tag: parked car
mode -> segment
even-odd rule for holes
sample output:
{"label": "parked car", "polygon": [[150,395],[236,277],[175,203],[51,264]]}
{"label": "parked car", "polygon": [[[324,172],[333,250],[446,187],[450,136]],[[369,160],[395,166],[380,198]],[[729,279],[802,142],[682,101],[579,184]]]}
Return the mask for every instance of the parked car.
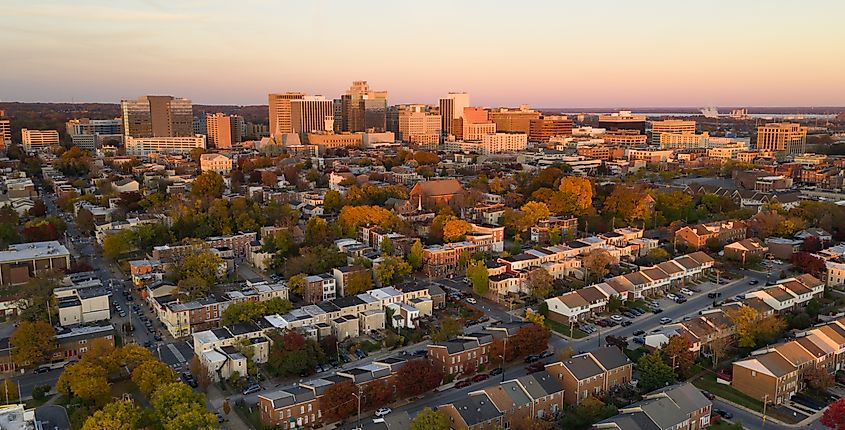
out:
{"label": "parked car", "polygon": [[257,384],[253,384],[243,390],[242,395],[247,395],[255,393],[261,390],[261,386]]}
{"label": "parked car", "polygon": [[654,314],[658,314],[663,312],[664,311],[660,308],[655,308],[657,309],[653,309],[652,311]]}
{"label": "parked car", "polygon": [[460,389],[465,388],[471,385],[471,381],[466,379],[457,382],[454,387],[457,389]]}
{"label": "parked car", "polygon": [[538,355],[540,359],[551,357],[553,354],[553,352],[547,350]]}
{"label": "parked car", "polygon": [[645,342],[644,338],[642,337],[635,337],[632,341],[638,344],[644,344]]}
{"label": "parked car", "polygon": [[631,319],[636,318],[636,315],[629,311],[626,311],[622,312],[622,315],[626,317]]}
{"label": "parked car", "polygon": [[663,317],[661,318],[660,319],[660,323],[666,325],[664,324],[668,324],[672,322],[672,320],[671,318]]}
{"label": "parked car", "polygon": [[472,382],[480,382],[485,380],[489,378],[490,376],[491,375],[484,373],[479,374],[475,375],[471,378]]}
{"label": "parked car", "polygon": [[541,371],[545,369],[545,363],[541,362],[536,362],[526,367],[526,371],[530,374],[531,373],[535,373]]}
{"label": "parked car", "polygon": [[608,325],[606,320],[602,319],[597,321],[596,320],[596,325],[600,326],[601,327],[607,327]]}
{"label": "parked car", "polygon": [[675,302],[681,304],[687,302],[687,298],[681,296],[676,299]]}
{"label": "parked car", "polygon": [[477,321],[480,323],[485,323],[491,320],[490,319],[490,318],[486,316],[481,316]]}
{"label": "parked car", "polygon": [[744,295],[736,295],[735,297],[734,295],[734,300],[739,301],[746,299]]}
{"label": "parked car", "polygon": [[720,409],[716,408],[718,409],[714,409],[714,413],[715,413],[723,418],[728,419],[729,419],[733,418],[733,414],[731,412]]}
{"label": "parked car", "polygon": [[711,401],[715,399],[715,395],[705,390],[701,390],[701,392],[705,397],[706,398]]}
{"label": "parked car", "polygon": [[645,331],[643,330],[637,330],[632,334],[635,336],[639,336],[645,334]]}
{"label": "parked car", "polygon": [[615,315],[611,315],[610,318],[614,321],[619,322],[623,321],[623,317],[617,314],[613,314]]}
{"label": "parked car", "polygon": [[682,293],[686,295],[690,296],[694,295],[693,291],[687,288],[683,288],[679,291]]}
{"label": "parked car", "polygon": [[524,360],[525,363],[533,363],[539,360],[541,358],[537,355],[528,355]]}
{"label": "parked car", "polygon": [[707,297],[710,298],[714,298],[721,297],[721,293],[713,292],[709,293],[708,293]]}
{"label": "parked car", "polygon": [[747,283],[750,285],[758,285],[759,283],[759,281],[755,279],[752,280]]}
{"label": "parked car", "polygon": [[392,411],[392,409],[388,408],[380,408],[375,411],[375,416],[380,417],[382,417],[391,413]]}
{"label": "parked car", "polygon": [[476,299],[472,297],[468,297],[467,299],[466,297],[466,301],[471,304],[477,304],[477,300]]}
{"label": "parked car", "polygon": [[223,423],[224,421],[224,415],[219,412],[215,412],[217,419],[218,423]]}
{"label": "parked car", "polygon": [[636,315],[639,316],[640,316],[646,313],[642,310],[638,308],[631,308],[630,311]]}
{"label": "parked car", "polygon": [[499,375],[503,373],[503,369],[501,368],[493,368],[489,373],[490,376],[495,376]]}
{"label": "parked car", "polygon": [[677,295],[673,293],[668,293],[666,297],[669,299],[674,300],[676,301],[680,296]]}
{"label": "parked car", "polygon": [[48,372],[51,370],[53,370],[48,366],[38,366],[40,367],[36,367],[33,371],[34,374],[39,374]]}

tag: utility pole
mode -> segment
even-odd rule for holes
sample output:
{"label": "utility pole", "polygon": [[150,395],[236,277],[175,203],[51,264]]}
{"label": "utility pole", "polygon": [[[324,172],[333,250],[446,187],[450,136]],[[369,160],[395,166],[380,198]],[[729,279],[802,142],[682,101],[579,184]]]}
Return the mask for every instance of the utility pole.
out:
{"label": "utility pole", "polygon": [[763,400],[763,406],[762,419],[762,423],[761,430],[765,429],[766,419],[766,411],[768,394],[765,394]]}
{"label": "utility pole", "polygon": [[505,380],[505,376],[504,372],[505,362],[506,353],[507,341],[507,334],[504,338],[504,344],[502,356],[502,384]]}

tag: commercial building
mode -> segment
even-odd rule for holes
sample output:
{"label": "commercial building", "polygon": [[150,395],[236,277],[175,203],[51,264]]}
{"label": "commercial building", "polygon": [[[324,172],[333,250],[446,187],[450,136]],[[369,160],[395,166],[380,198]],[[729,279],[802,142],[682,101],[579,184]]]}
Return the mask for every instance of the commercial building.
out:
{"label": "commercial building", "polygon": [[162,137],[188,137],[193,135],[193,113],[191,100],[186,98],[176,98],[172,96],[143,96],[136,99],[126,100],[121,100],[121,106],[123,125],[123,131],[125,138],[132,137],[139,138]]}
{"label": "commercial building", "polygon": [[334,116],[333,101],[321,96],[304,96],[299,99],[290,100],[290,117],[292,132],[297,133],[322,132],[332,132],[334,128]]}
{"label": "commercial building", "polygon": [[268,95],[269,117],[269,132],[270,136],[276,136],[277,134],[292,133],[293,131],[291,119],[291,100],[301,100],[306,94],[299,92],[287,92],[285,93],[272,93]]}
{"label": "commercial building", "polygon": [[0,109],[0,149],[3,149],[11,144],[11,124],[9,119],[4,118],[5,112]]}
{"label": "commercial building", "polygon": [[[705,132],[701,134],[689,133],[682,133],[662,132],[656,142],[660,147],[662,149],[694,149],[707,148],[709,145],[709,133]],[[652,138],[652,142],[655,142],[653,134]]]}
{"label": "commercial building", "polygon": [[362,145],[364,134],[362,133],[350,133],[344,132],[339,134],[328,132],[321,133],[307,133],[307,143],[311,145],[316,145],[321,151],[332,148],[351,147],[361,147]]}
{"label": "commercial building", "polygon": [[441,123],[440,130],[447,136],[453,133],[453,121],[459,119],[463,118],[464,109],[470,106],[470,101],[469,94],[462,92],[449,92],[447,96],[439,100],[440,116]]}
{"label": "commercial building", "polygon": [[500,133],[489,133],[482,136],[481,143],[481,154],[489,154],[505,152],[516,152],[526,150],[529,137],[523,133]]}
{"label": "commercial building", "polygon": [[548,142],[552,137],[561,136],[568,136],[572,134],[573,124],[572,120],[565,116],[542,116],[530,120],[528,139],[533,142]]}
{"label": "commercial building", "polygon": [[619,111],[621,112],[602,115],[599,116],[599,127],[609,131],[626,130],[632,130],[637,131],[640,135],[645,135],[646,127],[646,115],[635,115],[630,111]]}
{"label": "commercial building", "polygon": [[208,153],[200,155],[200,167],[202,172],[212,171],[224,176],[229,174],[232,169],[233,163],[232,159],[219,153]]}
{"label": "commercial building", "polygon": [[126,138],[125,145],[127,155],[142,156],[147,156],[153,153],[164,154],[179,154],[184,155],[188,154],[195,148],[206,148],[206,137],[203,135],[196,135],[192,137],[157,137],[137,138],[130,136]]}
{"label": "commercial building", "polygon": [[59,135],[57,130],[31,130],[24,128],[21,131],[23,149],[28,152],[36,151],[47,148],[52,145],[59,145]]}
{"label": "commercial building", "polygon": [[6,251],[0,251],[0,285],[17,285],[27,283],[31,277],[35,277],[43,273],[48,273],[55,270],[64,271],[70,267],[70,253],[66,247],[57,241],[45,241],[10,245]]}
{"label": "commercial building", "polygon": [[647,138],[646,134],[642,134],[637,130],[615,130],[606,132],[600,135],[604,142],[611,145],[638,146],[646,144]]}
{"label": "commercial building", "polygon": [[669,119],[661,121],[651,121],[651,143],[654,145],[662,144],[661,140],[661,136],[663,133],[684,134],[694,134],[696,130],[696,122],[691,120],[686,120]]}
{"label": "commercial building", "polygon": [[433,112],[423,105],[408,105],[400,108],[398,112],[398,131],[403,142],[430,144],[433,140],[436,144],[440,140],[441,128],[441,115]]}
{"label": "commercial building", "polygon": [[777,154],[788,155],[804,154],[805,150],[807,132],[807,128],[795,123],[771,123],[757,127],[757,139],[756,148],[759,150],[768,150]]}
{"label": "commercial building", "polygon": [[522,105],[518,108],[498,108],[490,110],[488,114],[490,120],[496,124],[496,130],[500,132],[529,134],[531,121],[540,118],[540,113],[531,109],[526,105]]}
{"label": "commercial building", "polygon": [[221,149],[231,149],[233,145],[241,142],[241,131],[243,127],[243,118],[237,115],[226,115],[222,113],[206,114],[206,125],[208,145],[209,147]]}
{"label": "commercial building", "polygon": [[59,325],[68,326],[79,324],[86,324],[98,321],[106,321],[110,319],[109,293],[103,286],[99,279],[90,279],[68,286],[55,288],[54,292],[59,312]]}
{"label": "commercial building", "polygon": [[335,122],[340,124],[340,131],[351,132],[362,132],[370,130],[381,132],[386,131],[387,91],[378,91],[370,90],[367,81],[354,81],[350,87],[340,100],[340,118],[336,114]]}

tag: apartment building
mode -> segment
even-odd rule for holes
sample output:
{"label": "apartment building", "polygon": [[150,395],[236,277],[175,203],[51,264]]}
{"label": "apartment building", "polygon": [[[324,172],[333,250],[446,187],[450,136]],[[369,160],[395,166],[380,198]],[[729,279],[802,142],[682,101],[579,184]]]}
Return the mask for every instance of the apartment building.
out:
{"label": "apartment building", "polygon": [[661,149],[690,150],[707,148],[708,146],[709,133],[705,132],[701,134],[689,133],[678,133],[664,132],[660,134],[658,143]]}
{"label": "apartment building", "polygon": [[9,245],[7,251],[0,251],[0,285],[17,285],[24,284],[32,278],[44,273],[55,271],[65,272],[70,266],[70,253],[66,247],[57,241],[44,241]]}
{"label": "apartment building", "polygon": [[351,266],[345,266],[333,269],[332,274],[335,280],[336,289],[339,293],[340,296],[344,296],[348,295],[346,288],[351,280],[355,278],[364,276],[372,278],[372,272],[366,267],[358,265]]}
{"label": "apartment building", "polygon": [[420,105],[410,105],[400,109],[398,113],[398,131],[401,135],[402,141],[407,143],[424,144],[439,143],[440,139],[442,120],[441,115],[429,111],[426,106]]}
{"label": "apartment building", "polygon": [[60,144],[58,131],[54,130],[31,130],[25,128],[21,129],[22,143],[24,151],[29,152],[33,152],[48,148],[52,145],[56,145]]}
{"label": "apartment building", "polygon": [[76,283],[70,286],[58,287],[53,290],[59,312],[59,325],[68,326],[110,320],[110,312],[109,293],[103,286],[99,279],[92,279]]}
{"label": "apartment building", "polygon": [[206,138],[203,134],[193,136],[163,137],[152,137],[138,138],[131,136],[127,136],[125,140],[125,147],[127,155],[146,157],[152,154],[164,154],[187,155],[195,148],[206,148]]}
{"label": "apartment building", "polygon": [[232,159],[224,155],[217,153],[208,153],[200,155],[200,168],[202,172],[214,172],[227,177],[230,171],[231,172],[233,164]]}
{"label": "apartment building", "polygon": [[149,301],[153,306],[154,311],[167,330],[174,338],[178,338],[191,335],[193,333],[216,327],[219,323],[221,315],[230,302],[222,299],[209,298],[183,303],[178,302],[172,295],[150,297]]}
{"label": "apartment building", "polygon": [[734,242],[724,246],[723,250],[726,257],[731,258],[744,264],[751,259],[762,259],[769,250],[765,243],[756,238],[749,238]]}
{"label": "apartment building", "polygon": [[441,129],[443,134],[447,136],[453,133],[453,125],[455,120],[463,118],[464,109],[470,106],[470,95],[464,92],[450,92],[447,96],[439,99],[439,110],[441,118]]}
{"label": "apartment building", "polygon": [[475,252],[479,249],[478,245],[468,241],[434,245],[426,246],[423,251],[423,271],[429,276],[440,277],[455,273],[459,266],[461,256],[467,253],[471,254]]}
{"label": "apartment building", "polygon": [[680,383],[653,391],[643,396],[643,400],[620,409],[618,415],[601,421],[593,425],[592,429],[633,430],[699,430],[709,426],[712,409],[712,402],[705,397],[698,388],[689,383]]}
{"label": "apartment building", "polygon": [[824,294],[825,283],[809,274],[803,274],[798,276],[780,280],[774,285],[766,287],[756,291],[750,292],[745,295],[746,298],[758,298],[773,309],[776,313],[781,313],[792,310],[804,305],[814,298],[821,298]]}
{"label": "apartment building", "polygon": [[756,148],[759,150],[764,150],[771,151],[779,155],[793,155],[805,153],[806,138],[808,129],[797,123],[769,123],[769,124],[758,126]]}
{"label": "apartment building", "polygon": [[205,119],[206,123],[206,131],[209,146],[218,149],[231,149],[233,145],[240,143],[242,138],[241,134],[244,122],[242,117],[235,115],[226,115],[222,113],[216,113],[214,114],[207,114]]}
{"label": "apartment building", "polygon": [[488,112],[488,116],[491,121],[496,124],[496,130],[500,132],[513,133],[519,133],[528,134],[530,131],[531,120],[539,119],[541,114],[537,111],[531,109],[526,105],[522,105],[518,108],[498,108],[492,109]]}
{"label": "apartment building", "polygon": [[527,147],[528,138],[527,134],[521,133],[512,133],[495,132],[491,133],[486,133],[481,136],[481,145],[480,150],[482,154],[487,155],[496,153],[524,151]]}
{"label": "apartment building", "polygon": [[674,240],[675,246],[680,245],[684,245],[694,249],[700,249],[706,246],[707,239],[715,238],[722,245],[741,240],[746,238],[747,228],[746,224],[742,221],[716,221],[716,222],[686,226],[679,229],[674,233]]}
{"label": "apartment building", "polygon": [[270,136],[275,136],[281,134],[294,132],[292,125],[291,114],[291,101],[303,99],[306,94],[299,92],[287,92],[285,93],[272,93],[268,95],[269,121],[269,130]]}
{"label": "apartment building", "polygon": [[550,234],[553,230],[558,234],[561,241],[577,233],[578,221],[577,217],[564,217],[552,216],[539,221],[536,225],[531,227],[530,231],[531,235],[531,241],[537,243],[548,243]]}
{"label": "apartment building", "polygon": [[572,405],[580,404],[587,397],[600,397],[609,392],[615,387],[627,384],[632,380],[633,362],[616,346],[606,346],[585,353],[576,355],[566,360],[547,365],[545,370],[559,382],[563,389],[563,399],[565,403]]}
{"label": "apartment building", "polygon": [[694,134],[696,130],[696,122],[691,120],[666,119],[668,120],[656,121],[651,121],[651,145],[663,145],[662,136],[664,133],[677,134]]}
{"label": "apartment building", "polygon": [[473,373],[482,365],[488,363],[490,359],[489,352],[494,339],[493,334],[484,336],[474,337],[462,336],[446,341],[429,344],[427,347],[429,359],[433,361],[447,375],[452,375],[469,374]]}
{"label": "apartment building", "polygon": [[139,138],[168,137],[190,137],[193,133],[193,118],[192,103],[190,99],[167,96],[143,96],[136,99],[127,99],[121,100],[121,107],[123,126],[124,140],[127,141],[129,137]]}

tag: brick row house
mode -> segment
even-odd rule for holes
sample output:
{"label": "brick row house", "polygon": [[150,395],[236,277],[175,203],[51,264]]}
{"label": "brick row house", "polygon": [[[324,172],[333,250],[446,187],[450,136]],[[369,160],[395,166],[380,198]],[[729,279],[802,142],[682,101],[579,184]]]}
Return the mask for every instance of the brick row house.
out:
{"label": "brick row house", "polygon": [[746,238],[747,231],[747,227],[745,223],[741,221],[719,221],[715,222],[682,227],[674,233],[674,241],[675,245],[684,245],[694,249],[700,249],[706,246],[709,239],[714,238],[722,245],[741,240]]}
{"label": "brick row house", "polygon": [[643,400],[619,409],[619,414],[613,417],[601,421],[593,425],[592,429],[625,430],[697,430],[710,426],[710,418],[712,411],[712,403],[696,387],[689,383],[681,383],[653,391],[643,396]]}
{"label": "brick row house", "polygon": [[575,406],[588,397],[600,397],[609,392],[615,387],[627,384],[632,380],[633,364],[628,357],[624,355],[620,349],[615,346],[607,346],[576,355],[566,360],[546,365],[546,371],[562,384],[564,391],[564,402]]}

